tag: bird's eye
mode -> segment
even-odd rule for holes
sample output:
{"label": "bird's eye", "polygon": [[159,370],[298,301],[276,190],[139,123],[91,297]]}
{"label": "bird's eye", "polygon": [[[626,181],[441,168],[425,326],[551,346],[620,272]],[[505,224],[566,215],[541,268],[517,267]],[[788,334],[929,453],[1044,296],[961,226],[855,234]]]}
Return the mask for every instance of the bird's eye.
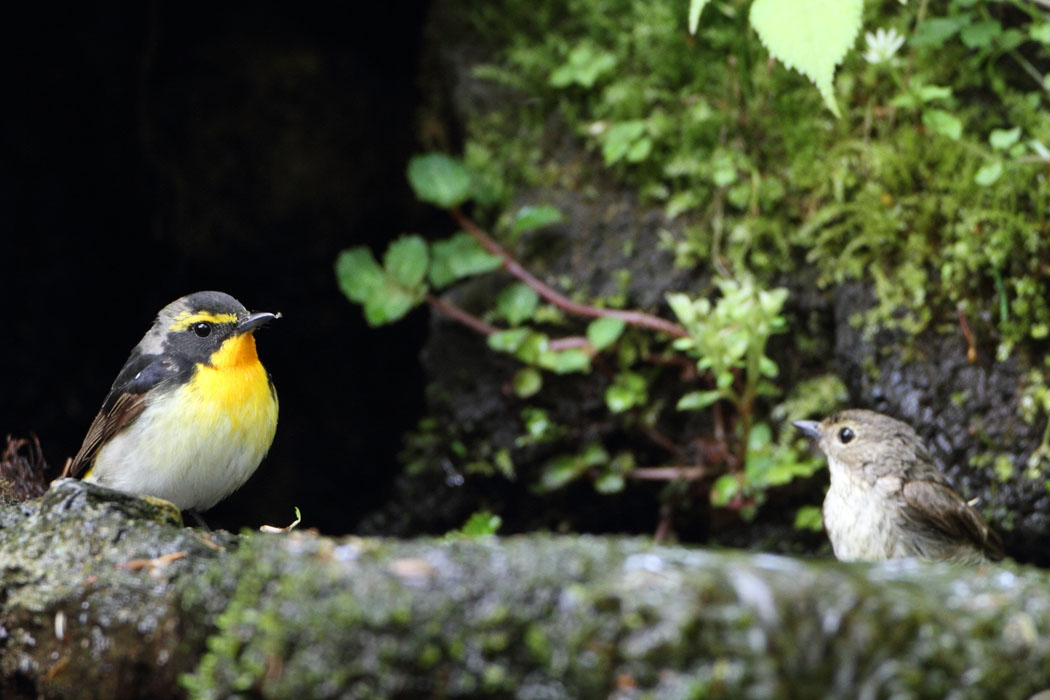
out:
{"label": "bird's eye", "polygon": [[848,443],[854,439],[855,435],[851,429],[847,427],[843,427],[838,434],[839,439],[842,444]]}
{"label": "bird's eye", "polygon": [[212,331],[212,324],[208,322],[199,322],[192,327],[193,332],[199,337],[203,338],[209,336]]}

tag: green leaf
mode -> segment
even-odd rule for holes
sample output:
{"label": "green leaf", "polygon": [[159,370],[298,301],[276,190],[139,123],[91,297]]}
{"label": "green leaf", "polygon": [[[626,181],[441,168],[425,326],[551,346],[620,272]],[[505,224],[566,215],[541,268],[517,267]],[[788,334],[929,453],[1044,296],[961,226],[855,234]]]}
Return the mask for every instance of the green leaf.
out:
{"label": "green leaf", "polygon": [[686,295],[682,293],[667,293],[665,297],[669,305],[681,323],[687,326],[691,325],[696,321],[697,313],[692,300]]}
{"label": "green leaf", "polygon": [[697,391],[688,393],[681,397],[676,405],[676,410],[699,410],[708,407],[724,396],[723,393],[716,390],[710,390],[708,391]]}
{"label": "green leaf", "polygon": [[527,205],[520,208],[515,215],[511,230],[511,237],[515,238],[525,232],[541,228],[562,221],[563,217],[558,209],[550,205],[535,206]]}
{"label": "green leaf", "polygon": [[932,85],[922,85],[917,90],[919,100],[923,103],[927,103],[934,100],[950,98],[953,93],[952,89],[946,86]]}
{"label": "green leaf", "polygon": [[512,380],[512,387],[516,395],[520,398],[528,398],[538,393],[542,387],[542,376],[540,372],[534,368],[530,367],[525,367],[516,372]]}
{"label": "green leaf", "polygon": [[376,326],[399,320],[422,300],[422,294],[413,292],[402,287],[388,278],[384,278],[384,284],[378,288],[366,299],[364,312],[365,318],[369,325]]}
{"label": "green leaf", "polygon": [[384,269],[391,279],[407,289],[413,289],[419,286],[423,280],[427,270],[428,256],[427,245],[419,235],[401,236],[390,245],[384,256]]}
{"label": "green leaf", "polygon": [[690,3],[688,15],[688,28],[691,35],[695,34],[702,11],[709,0],[690,0]]}
{"label": "green leaf", "polygon": [[922,123],[933,132],[943,135],[954,140],[958,140],[962,134],[962,121],[949,112],[938,109],[928,109],[923,111],[922,118]]}
{"label": "green leaf", "polygon": [[587,337],[592,346],[597,350],[601,350],[613,344],[621,335],[625,327],[625,322],[620,319],[611,317],[603,317],[591,322],[588,326],[586,332]]}
{"label": "green leaf", "polygon": [[968,13],[956,16],[931,18],[918,23],[910,40],[910,44],[915,47],[933,47],[940,46],[949,38],[971,23],[971,17]]}
{"label": "green leaf", "polygon": [[549,337],[544,333],[523,329],[527,331],[524,339],[514,351],[515,357],[528,364],[536,364],[547,369],[553,369],[554,360],[550,356],[555,355],[549,349]]}
{"label": "green leaf", "polygon": [[512,353],[517,351],[532,331],[527,328],[518,328],[498,332],[490,334],[487,338],[487,343],[490,349],[500,352],[505,352]]}
{"label": "green leaf", "polygon": [[989,186],[997,181],[1001,175],[1003,170],[1003,164],[1000,160],[995,160],[981,167],[976,173],[974,177],[975,183],[982,186]]}
{"label": "green leaf", "polygon": [[817,506],[802,506],[797,510],[794,522],[794,529],[799,530],[808,530],[820,532],[823,528],[823,524],[821,508]]}
{"label": "green leaf", "polygon": [[540,366],[559,374],[590,371],[590,357],[582,350],[573,348],[554,352],[548,351],[541,354],[539,361]]}
{"label": "green leaf", "polygon": [[765,423],[757,423],[752,427],[748,437],[748,451],[760,450],[768,445],[772,442],[772,432],[770,426]]}
{"label": "green leaf", "polygon": [[603,494],[609,494],[621,492],[625,487],[625,478],[621,474],[613,472],[607,472],[598,477],[595,481],[594,486],[595,490]]}
{"label": "green leaf", "polygon": [[1029,34],[1032,39],[1043,44],[1050,44],[1050,23],[1043,23],[1039,24],[1032,24],[1029,29]]}
{"label": "green leaf", "polygon": [[1004,150],[1009,148],[1018,142],[1021,132],[1021,127],[1017,127],[1008,130],[998,129],[993,129],[990,133],[989,138],[989,142],[992,147],[997,150]]}
{"label": "green leaf", "polygon": [[968,25],[960,30],[960,38],[963,44],[969,48],[983,48],[989,46],[995,38],[999,36],[1002,32],[1002,28],[999,22],[995,20],[986,20]]}
{"label": "green leaf", "polygon": [[617,123],[610,127],[604,135],[604,141],[602,151],[607,166],[626,158],[637,141],[643,137],[646,131],[646,124],[644,120],[631,120]]}
{"label": "green leaf", "polygon": [[460,537],[471,538],[486,537],[495,535],[502,524],[502,519],[497,515],[492,514],[489,510],[480,510],[471,515],[466,522],[460,529],[452,531],[446,534],[447,539],[459,538]]}
{"label": "green leaf", "polygon": [[833,77],[835,68],[854,44],[861,27],[862,0],[753,0],[750,11],[750,23],[772,56],[807,76],[816,86],[829,110],[837,117],[841,115],[833,95]]}
{"label": "green leaf", "polygon": [[587,43],[582,43],[572,49],[567,58],[567,62],[550,73],[549,82],[553,87],[562,88],[576,83],[586,88],[592,87],[599,77],[613,69],[616,64],[616,57],[613,53],[601,51],[591,44]]}
{"label": "green leaf", "polygon": [[456,208],[471,197],[471,179],[469,174],[459,161],[444,154],[434,153],[413,157],[409,163],[407,173],[410,184],[419,200],[447,209]]}
{"label": "green leaf", "polygon": [[363,246],[359,246],[341,252],[336,261],[335,269],[338,283],[341,290],[351,301],[363,305],[385,282],[385,276],[383,271],[368,248]]}
{"label": "green leaf", "polygon": [[710,494],[711,504],[717,507],[724,507],[738,494],[742,491],[742,486],[739,475],[734,473],[726,473],[717,478],[711,488]]}
{"label": "green leaf", "polygon": [[629,162],[636,163],[644,161],[651,154],[653,143],[651,139],[647,137],[643,137],[631,145],[624,158]]}
{"label": "green leaf", "polygon": [[560,455],[547,463],[541,476],[539,487],[542,491],[549,491],[559,489],[578,477],[589,467],[575,455]]}
{"label": "green leaf", "polygon": [[523,283],[515,283],[503,290],[497,297],[497,312],[513,326],[517,326],[532,316],[538,303],[539,297],[535,291]]}
{"label": "green leaf", "polygon": [[647,382],[643,376],[635,372],[623,371],[616,376],[614,383],[607,388],[605,398],[607,406],[612,413],[619,413],[635,406],[644,405],[648,399]]}
{"label": "green leaf", "polygon": [[460,232],[448,239],[436,242],[431,247],[431,255],[432,259],[429,271],[430,282],[436,288],[440,288],[465,277],[490,271],[499,268],[503,262],[499,257],[489,253],[471,236],[464,232]]}

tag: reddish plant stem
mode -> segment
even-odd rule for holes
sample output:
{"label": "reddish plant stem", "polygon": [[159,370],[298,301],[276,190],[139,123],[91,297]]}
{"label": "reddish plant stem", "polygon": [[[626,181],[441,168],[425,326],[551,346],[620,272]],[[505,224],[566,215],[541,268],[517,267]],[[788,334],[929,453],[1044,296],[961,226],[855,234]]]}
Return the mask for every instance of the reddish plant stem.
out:
{"label": "reddish plant stem", "polygon": [[427,294],[425,298],[426,302],[446,315],[453,319],[482,334],[487,336],[502,330],[467,312],[451,303],[446,301],[435,295],[431,294]]}
{"label": "reddish plant stem", "polygon": [[712,475],[712,470],[700,465],[685,467],[670,466],[666,467],[641,467],[633,469],[626,473],[627,478],[657,481],[671,481],[675,480],[694,481]]}
{"label": "reddish plant stem", "polygon": [[[479,333],[486,336],[505,330],[494,326],[453,304],[433,294],[428,294],[425,298],[426,302],[436,309],[453,319]],[[549,349],[553,351],[560,351],[575,348],[586,350],[594,348],[585,336],[568,336],[562,338],[554,339],[549,342]]]}
{"label": "reddish plant stem", "polygon": [[552,304],[572,314],[592,318],[606,317],[619,319],[629,324],[663,332],[673,337],[688,337],[688,333],[680,326],[659,317],[641,312],[599,308],[575,302],[549,286],[533,275],[495,241],[457,208],[451,210],[451,214],[458,224],[490,253],[499,257],[503,266],[510,274],[523,282]]}
{"label": "reddish plant stem", "polygon": [[570,336],[551,340],[548,345],[549,349],[556,352],[571,349],[581,349],[589,353],[593,353],[594,347],[586,337],[582,336]]}

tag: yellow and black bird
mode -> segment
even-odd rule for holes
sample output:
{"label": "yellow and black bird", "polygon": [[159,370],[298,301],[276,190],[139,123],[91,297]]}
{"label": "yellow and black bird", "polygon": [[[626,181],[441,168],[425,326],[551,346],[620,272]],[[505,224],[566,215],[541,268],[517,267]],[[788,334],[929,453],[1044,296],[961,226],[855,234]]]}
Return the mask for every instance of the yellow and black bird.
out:
{"label": "yellow and black bird", "polygon": [[162,498],[182,509],[200,512],[211,507],[244,484],[269,450],[275,433],[279,404],[273,382],[258,358],[253,330],[281,316],[273,313],[251,313],[233,297],[222,292],[206,291],[184,296],[163,308],[116,378],[77,455],[66,464],[63,474],[118,490]]}

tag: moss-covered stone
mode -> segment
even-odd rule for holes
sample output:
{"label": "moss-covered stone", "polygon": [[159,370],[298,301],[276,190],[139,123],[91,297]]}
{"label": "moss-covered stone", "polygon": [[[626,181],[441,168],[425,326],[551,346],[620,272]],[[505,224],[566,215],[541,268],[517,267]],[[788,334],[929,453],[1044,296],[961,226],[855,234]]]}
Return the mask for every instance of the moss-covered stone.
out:
{"label": "moss-covered stone", "polygon": [[6,698],[168,697],[223,698],[542,697],[559,698],[834,697],[1025,698],[1050,684],[1050,583],[1045,572],[1016,567],[970,569],[902,561],[873,566],[658,546],[644,540],[540,535],[502,539],[405,541],[325,538],[309,532],[231,535],[182,529],[154,505],[79,482],[59,481],[43,498],[0,510],[0,693]]}

